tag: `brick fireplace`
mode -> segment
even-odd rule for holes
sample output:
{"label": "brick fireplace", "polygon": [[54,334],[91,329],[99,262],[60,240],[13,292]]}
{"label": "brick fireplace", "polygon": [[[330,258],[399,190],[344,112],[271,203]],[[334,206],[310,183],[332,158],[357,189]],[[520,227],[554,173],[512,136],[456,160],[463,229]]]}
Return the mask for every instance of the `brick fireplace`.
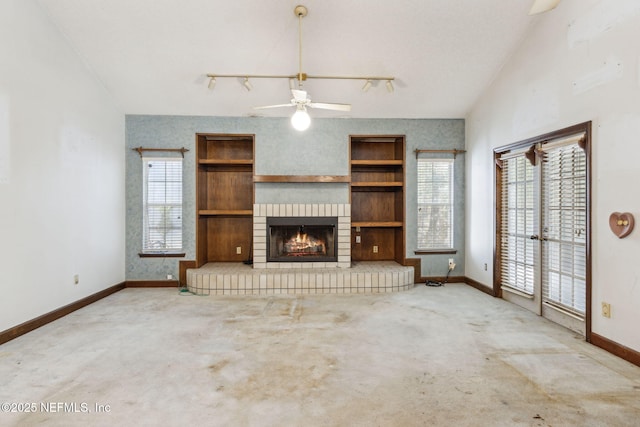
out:
{"label": "brick fireplace", "polygon": [[[349,204],[255,204],[253,211],[253,265],[255,269],[270,268],[349,268],[351,264],[351,213]],[[300,253],[296,256],[286,257],[277,257],[273,255],[274,249],[269,247],[270,236],[274,240],[273,224],[297,227],[303,232],[305,228],[312,229],[323,223],[330,224],[335,223],[335,236],[330,237],[336,241],[324,242],[324,245],[335,244],[335,253],[330,256],[325,255],[313,257],[310,252],[315,249],[308,249],[306,253]]]}
{"label": "brick fireplace", "polygon": [[[349,204],[255,204],[253,211],[253,266],[233,262],[209,263],[200,268],[187,270],[187,284],[190,291],[198,295],[257,295],[343,293],[372,293],[395,292],[409,289],[413,287],[414,272],[412,267],[400,265],[393,261],[381,261],[351,262],[351,208]],[[276,223],[289,223],[288,219],[311,218],[329,218],[328,222],[336,221],[336,242],[337,261],[280,260],[276,262],[268,261],[268,218],[277,218]],[[316,222],[305,220],[302,225]]]}

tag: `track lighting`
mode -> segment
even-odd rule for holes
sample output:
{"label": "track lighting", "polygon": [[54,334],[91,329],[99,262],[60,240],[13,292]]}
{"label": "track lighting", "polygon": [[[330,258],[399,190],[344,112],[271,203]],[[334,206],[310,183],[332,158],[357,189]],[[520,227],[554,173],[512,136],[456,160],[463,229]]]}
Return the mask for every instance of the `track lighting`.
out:
{"label": "track lighting", "polygon": [[394,92],[394,87],[391,81],[392,80],[387,80],[386,83],[386,87],[389,93],[390,91],[390,93]]}
{"label": "track lighting", "polygon": [[388,91],[389,86],[396,78],[392,76],[362,76],[340,75],[309,75],[305,73],[301,73],[292,75],[281,75],[243,74],[214,74],[210,73],[205,76],[216,81],[219,78],[227,78],[242,79],[244,85],[252,89],[249,79],[285,79],[289,80],[289,85],[290,89],[295,89],[304,82],[311,80],[365,80],[366,82],[362,89],[364,91],[370,90],[374,82],[379,82],[386,81]]}
{"label": "track lighting", "polygon": [[293,96],[290,103],[253,107],[255,109],[277,108],[295,106],[296,110],[291,119],[292,126],[299,131],[306,130],[310,125],[311,119],[305,107],[342,111],[351,111],[351,104],[336,103],[312,102],[303,86],[303,82],[313,79],[330,80],[351,80],[366,81],[361,91],[366,92],[375,84],[377,88],[384,81],[388,92],[394,92],[392,81],[396,78],[392,76],[376,75],[310,75],[302,71],[302,20],[307,14],[307,7],[299,5],[294,8],[294,13],[298,20],[298,72],[293,74],[206,74],[209,80],[209,89],[213,89],[217,78],[226,78],[241,79],[246,90],[251,92],[252,86],[248,79],[289,79],[289,88]]}
{"label": "track lighting", "polygon": [[291,118],[291,123],[294,128],[299,131],[303,131],[309,128],[311,120],[309,115],[306,110],[304,106],[301,105],[297,107],[296,111]]}

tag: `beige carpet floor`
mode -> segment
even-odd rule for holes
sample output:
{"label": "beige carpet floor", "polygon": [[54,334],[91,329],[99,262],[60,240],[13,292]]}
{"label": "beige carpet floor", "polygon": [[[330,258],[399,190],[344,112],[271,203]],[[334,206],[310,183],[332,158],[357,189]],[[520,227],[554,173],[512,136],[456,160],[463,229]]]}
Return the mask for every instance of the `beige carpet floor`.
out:
{"label": "beige carpet floor", "polygon": [[640,368],[588,344],[571,332],[504,301],[490,297],[463,284],[451,284],[441,288],[418,286],[406,292],[370,295],[340,295],[199,297],[180,295],[175,289],[126,289],[26,335],[0,346],[0,426],[50,425],[55,426],[119,425],[180,426],[196,425],[235,426],[640,426]]}

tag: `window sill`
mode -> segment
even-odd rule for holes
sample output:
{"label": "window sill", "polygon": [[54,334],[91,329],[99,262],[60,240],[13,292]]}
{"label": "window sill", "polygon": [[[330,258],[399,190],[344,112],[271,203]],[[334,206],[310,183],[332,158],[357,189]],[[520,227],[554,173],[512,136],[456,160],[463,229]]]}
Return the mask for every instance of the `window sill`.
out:
{"label": "window sill", "polygon": [[418,250],[414,251],[414,254],[419,255],[426,255],[447,254],[457,254],[457,250],[455,249],[433,249],[429,250]]}
{"label": "window sill", "polygon": [[143,252],[139,253],[139,258],[172,258],[185,257],[187,253],[165,252]]}

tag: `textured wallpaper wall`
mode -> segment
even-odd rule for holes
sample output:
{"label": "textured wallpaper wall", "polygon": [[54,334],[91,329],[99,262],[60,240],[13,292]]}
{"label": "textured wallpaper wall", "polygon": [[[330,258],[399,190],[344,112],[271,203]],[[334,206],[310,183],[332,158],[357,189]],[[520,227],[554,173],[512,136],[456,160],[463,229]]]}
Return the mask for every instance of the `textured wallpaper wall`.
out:
{"label": "textured wallpaper wall", "polygon": [[[292,129],[288,118],[156,116],[128,115],[126,119],[126,211],[126,280],[161,280],[171,273],[177,278],[179,258],[142,258],[138,256],[142,243],[142,162],[138,153],[130,149],[141,146],[152,148],[186,148],[191,150],[185,154],[183,183],[184,211],[184,229],[183,240],[186,260],[195,260],[195,133],[230,133],[255,134],[255,172],[259,175],[349,175],[349,135],[373,134],[378,135],[406,135],[406,185],[407,257],[416,257],[416,164],[415,149],[464,149],[464,119],[313,119],[311,129],[301,133]],[[293,184],[257,183],[255,190],[255,203],[349,203],[348,185],[343,183],[327,184]],[[464,155],[459,155],[455,164],[455,213],[456,223],[454,241],[458,253],[454,256],[457,266],[456,275],[462,275],[461,267],[464,263]],[[422,255],[422,275],[446,275],[449,255]]]}

